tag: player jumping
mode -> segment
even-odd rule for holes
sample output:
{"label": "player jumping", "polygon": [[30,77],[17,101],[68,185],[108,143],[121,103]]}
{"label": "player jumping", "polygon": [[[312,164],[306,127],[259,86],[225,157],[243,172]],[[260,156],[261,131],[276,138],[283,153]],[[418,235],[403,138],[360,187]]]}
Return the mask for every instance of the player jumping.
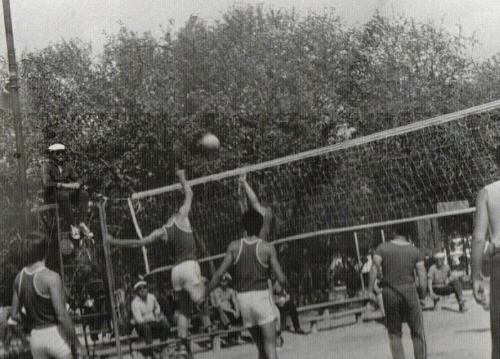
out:
{"label": "player jumping", "polygon": [[179,170],[176,173],[181,183],[185,196],[184,202],[178,211],[169,218],[166,224],[161,227],[142,239],[138,240],[120,240],[112,238],[108,238],[109,242],[115,245],[131,247],[139,247],[153,242],[157,240],[170,241],[173,245],[174,251],[175,265],[172,269],[171,275],[172,285],[176,293],[179,304],[179,309],[177,319],[177,327],[179,339],[179,354],[183,355],[189,358],[191,355],[190,346],[187,338],[188,334],[189,317],[191,315],[193,303],[200,305],[205,302],[205,290],[204,279],[201,275],[201,270],[196,255],[196,245],[188,215],[190,211],[193,197],[193,192],[186,179],[185,170]]}

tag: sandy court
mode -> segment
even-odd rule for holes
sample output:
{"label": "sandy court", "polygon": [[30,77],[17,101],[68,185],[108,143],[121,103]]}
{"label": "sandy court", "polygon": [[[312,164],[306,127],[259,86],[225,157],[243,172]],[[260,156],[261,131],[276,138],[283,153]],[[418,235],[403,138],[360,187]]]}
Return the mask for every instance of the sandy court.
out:
{"label": "sandy court", "polygon": [[[490,357],[491,341],[489,327],[489,312],[485,311],[473,301],[471,290],[463,292],[467,301],[466,305],[469,310],[464,313],[457,312],[458,306],[453,295],[443,299],[440,310],[424,312],[424,324],[426,333],[429,359],[486,359]],[[297,335],[288,332],[284,333],[285,344],[278,354],[279,358],[286,359],[305,359],[343,358],[352,359],[374,359],[391,358],[389,350],[388,337],[384,326],[374,321],[359,324],[345,325],[334,329],[322,330],[314,335]],[[257,359],[257,348],[252,344],[244,344],[228,348],[222,349],[220,353],[206,352],[194,354],[196,359]],[[403,341],[407,359],[414,358],[409,329],[404,324],[403,335]]]}

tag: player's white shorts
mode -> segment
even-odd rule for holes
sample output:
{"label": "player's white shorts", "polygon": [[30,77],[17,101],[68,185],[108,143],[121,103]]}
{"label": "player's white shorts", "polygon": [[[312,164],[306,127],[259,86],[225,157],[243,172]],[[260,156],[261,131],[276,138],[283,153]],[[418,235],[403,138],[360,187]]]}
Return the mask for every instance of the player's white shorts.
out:
{"label": "player's white shorts", "polygon": [[202,282],[201,270],[198,262],[194,260],[187,260],[173,267],[171,274],[171,278],[172,284],[174,291],[180,291],[187,288],[186,287],[187,284],[196,285]]}
{"label": "player's white shorts", "polygon": [[55,325],[46,328],[36,329],[32,329],[30,335],[30,346],[33,359],[39,359],[56,358],[56,359],[68,357],[71,353],[71,349],[69,345],[62,337],[57,326]]}
{"label": "player's white shorts", "polygon": [[263,325],[272,322],[276,319],[273,309],[272,300],[268,289],[265,290],[245,292],[237,294],[237,299],[239,304],[244,327],[249,328],[258,325]]}

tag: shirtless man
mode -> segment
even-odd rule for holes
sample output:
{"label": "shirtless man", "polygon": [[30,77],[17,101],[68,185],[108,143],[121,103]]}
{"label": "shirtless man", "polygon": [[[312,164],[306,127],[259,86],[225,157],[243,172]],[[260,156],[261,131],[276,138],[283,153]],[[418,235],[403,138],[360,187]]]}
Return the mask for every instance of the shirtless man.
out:
{"label": "shirtless man", "polygon": [[[488,301],[484,285],[482,279],[482,274],[487,275],[491,274],[490,283],[490,320],[492,340],[492,358],[496,359],[500,358],[500,254],[500,181],[496,181],[481,189],[477,195],[476,206],[472,244],[472,268],[473,294],[477,303],[486,306]],[[500,146],[497,147],[494,154],[494,160],[497,167],[497,175],[500,169]],[[486,236],[488,232],[491,242],[485,252]]]}
{"label": "shirtless man", "polygon": [[196,245],[188,215],[190,211],[193,197],[193,193],[191,188],[186,179],[185,170],[180,170],[176,172],[185,194],[185,198],[183,203],[178,212],[172,215],[164,226],[155,230],[147,236],[139,240],[121,240],[108,237],[108,241],[115,245],[131,247],[140,247],[158,240],[173,242],[175,265],[172,269],[171,276],[172,284],[180,306],[177,318],[177,329],[180,340],[179,353],[188,357],[191,356],[189,343],[187,338],[188,334],[189,319],[192,311],[192,304],[202,305],[205,300],[205,285],[202,277],[200,267],[196,255]]}

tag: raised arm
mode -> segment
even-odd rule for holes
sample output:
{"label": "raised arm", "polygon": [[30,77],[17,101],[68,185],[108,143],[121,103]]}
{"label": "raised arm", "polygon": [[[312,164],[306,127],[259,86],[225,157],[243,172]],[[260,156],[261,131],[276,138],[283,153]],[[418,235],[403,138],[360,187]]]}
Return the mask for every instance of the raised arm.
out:
{"label": "raised arm", "polygon": [[474,226],[471,249],[472,265],[471,264],[473,285],[473,294],[477,303],[482,304],[484,303],[486,299],[482,282],[482,274],[481,276],[483,251],[485,243],[488,226],[487,195],[486,189],[482,189],[478,194],[476,202],[476,209],[474,221]]}
{"label": "raised arm", "polygon": [[266,211],[264,207],[262,207],[255,193],[246,180],[246,175],[245,177],[244,175],[240,177],[240,184],[249,203],[251,207],[261,214],[263,216],[265,216]]}
{"label": "raised arm", "polygon": [[189,211],[190,211],[193,197],[193,192],[189,184],[186,179],[185,170],[178,170],[176,173],[182,186],[183,190],[185,194],[185,198],[183,203],[178,212],[179,218],[181,220],[188,217]]}
{"label": "raised arm", "polygon": [[140,247],[153,242],[160,239],[167,240],[167,236],[163,228],[160,228],[155,230],[147,236],[141,239],[116,239],[109,235],[106,238],[107,241],[112,244],[117,246],[132,247],[132,248],[136,247]]}

